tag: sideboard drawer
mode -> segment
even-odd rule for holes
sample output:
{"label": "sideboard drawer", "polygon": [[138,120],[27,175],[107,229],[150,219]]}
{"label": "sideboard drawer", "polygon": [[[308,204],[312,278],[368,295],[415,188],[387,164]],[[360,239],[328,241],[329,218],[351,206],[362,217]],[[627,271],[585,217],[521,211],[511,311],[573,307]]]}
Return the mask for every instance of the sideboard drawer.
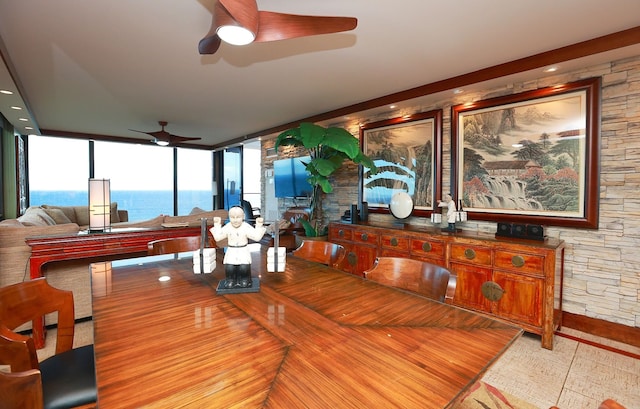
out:
{"label": "sideboard drawer", "polygon": [[351,241],[353,236],[353,229],[345,228],[341,226],[336,227],[332,225],[329,230],[329,235],[331,240],[336,242],[341,241]]}
{"label": "sideboard drawer", "polygon": [[373,245],[377,245],[378,238],[378,234],[374,232],[365,230],[356,229],[353,233],[353,242],[361,244],[363,243]]}
{"label": "sideboard drawer", "polygon": [[380,244],[382,248],[386,248],[399,251],[407,251],[408,253],[409,247],[409,239],[405,237],[401,237],[393,235],[382,235]]}
{"label": "sideboard drawer", "polygon": [[479,265],[490,266],[492,265],[491,249],[486,247],[458,244],[451,244],[451,260],[456,260]]}
{"label": "sideboard drawer", "polygon": [[431,240],[411,239],[410,248],[411,246],[411,254],[419,257],[423,257],[436,258],[441,259],[445,257],[445,251],[446,247],[445,243],[439,241]]}
{"label": "sideboard drawer", "polygon": [[499,250],[496,251],[494,265],[500,268],[515,271],[540,275],[544,275],[544,257],[533,255]]}

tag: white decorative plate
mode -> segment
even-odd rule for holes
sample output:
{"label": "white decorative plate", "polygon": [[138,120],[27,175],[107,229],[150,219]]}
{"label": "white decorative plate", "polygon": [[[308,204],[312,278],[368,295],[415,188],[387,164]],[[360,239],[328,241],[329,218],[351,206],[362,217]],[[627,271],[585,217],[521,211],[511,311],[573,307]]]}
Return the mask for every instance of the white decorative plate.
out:
{"label": "white decorative plate", "polygon": [[393,216],[399,219],[404,219],[408,218],[411,214],[414,206],[412,198],[405,192],[396,192],[392,197],[389,206],[390,211]]}

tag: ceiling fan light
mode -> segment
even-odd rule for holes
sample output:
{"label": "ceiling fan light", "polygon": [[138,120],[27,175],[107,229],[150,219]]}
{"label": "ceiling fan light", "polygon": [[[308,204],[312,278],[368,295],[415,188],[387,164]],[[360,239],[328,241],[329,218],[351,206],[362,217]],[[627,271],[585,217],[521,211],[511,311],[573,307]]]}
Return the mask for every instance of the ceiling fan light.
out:
{"label": "ceiling fan light", "polygon": [[156,138],[154,139],[154,143],[155,143],[160,146],[168,146],[169,144],[169,142],[168,141],[160,140]]}
{"label": "ceiling fan light", "polygon": [[253,42],[255,38],[255,34],[249,30],[243,27],[234,25],[226,25],[220,26],[217,30],[217,34],[221,40],[233,45],[245,45],[249,44]]}

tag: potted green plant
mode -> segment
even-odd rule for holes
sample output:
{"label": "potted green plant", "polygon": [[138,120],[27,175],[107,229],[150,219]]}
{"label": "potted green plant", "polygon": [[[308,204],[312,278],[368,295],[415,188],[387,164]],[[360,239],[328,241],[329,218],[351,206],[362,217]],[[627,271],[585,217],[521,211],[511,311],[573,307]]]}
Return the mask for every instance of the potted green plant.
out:
{"label": "potted green plant", "polygon": [[305,166],[310,175],[307,180],[313,188],[310,205],[310,221],[300,220],[305,230],[306,236],[310,237],[326,235],[327,225],[324,221],[324,213],[322,207],[323,194],[332,193],[333,189],[329,178],[348,160],[366,167],[373,173],[377,173],[377,168],[371,159],[363,153],[359,145],[359,140],[345,129],[336,127],[330,127],[326,128],[319,125],[303,121],[298,127],[287,130],[278,135],[275,145],[276,150],[282,146],[292,146],[305,148],[311,159]]}

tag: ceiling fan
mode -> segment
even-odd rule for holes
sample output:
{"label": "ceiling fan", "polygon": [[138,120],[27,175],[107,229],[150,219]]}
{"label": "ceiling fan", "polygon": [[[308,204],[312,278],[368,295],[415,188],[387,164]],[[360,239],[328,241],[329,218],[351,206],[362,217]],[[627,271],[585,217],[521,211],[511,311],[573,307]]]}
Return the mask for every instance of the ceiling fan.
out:
{"label": "ceiling fan", "polygon": [[347,17],[331,17],[298,15],[265,11],[258,11],[256,0],[218,0],[215,4],[211,29],[199,43],[198,49],[200,54],[214,54],[218,49],[222,40],[235,45],[244,45],[253,42],[266,42],[286,39],[347,31],[355,29],[357,22],[357,18]]}
{"label": "ceiling fan", "polygon": [[162,129],[159,131],[151,132],[147,132],[130,129],[131,131],[148,134],[154,138],[152,141],[158,145],[163,146],[171,145],[182,142],[195,140],[199,140],[202,138],[192,137],[186,137],[174,135],[168,132],[164,129],[168,122],[164,121],[160,121],[158,122]]}

